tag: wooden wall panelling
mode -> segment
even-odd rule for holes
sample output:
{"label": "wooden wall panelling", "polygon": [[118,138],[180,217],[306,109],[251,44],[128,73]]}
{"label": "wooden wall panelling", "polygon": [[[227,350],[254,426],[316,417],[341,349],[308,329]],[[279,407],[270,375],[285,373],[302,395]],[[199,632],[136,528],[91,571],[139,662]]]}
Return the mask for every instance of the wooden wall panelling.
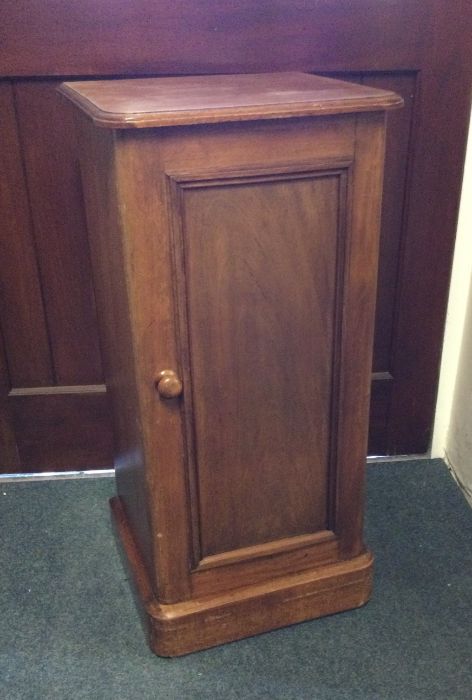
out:
{"label": "wooden wall panelling", "polygon": [[90,269],[89,252],[76,148],[74,119],[70,106],[56,94],[57,82],[28,82],[16,82],[15,89],[19,130],[21,137],[36,243],[37,258],[40,269],[47,316],[50,342],[56,385],[90,384],[103,382],[98,341],[98,334]]}
{"label": "wooden wall panelling", "polygon": [[[112,467],[112,438],[110,426],[110,413],[107,393],[103,385],[71,387],[49,387],[37,389],[12,389],[8,398],[8,406],[15,432],[20,463],[16,466],[16,471],[50,471],[75,470]],[[14,464],[7,471],[15,471]]]}
{"label": "wooden wall panelling", "polygon": [[419,76],[418,102],[415,112],[416,129],[411,156],[411,176],[408,185],[405,233],[396,305],[396,326],[392,352],[392,366],[395,379],[393,387],[387,438],[388,449],[390,454],[424,452],[429,448],[433,423],[451,266],[458,212],[472,91],[472,5],[466,0],[445,4],[439,0],[431,0],[422,32],[428,41]]}
{"label": "wooden wall panelling", "polygon": [[[50,75],[189,74],[286,70],[322,71],[326,70],[407,69],[418,63],[428,31],[431,0],[391,0],[387,3],[376,0],[324,0],[271,0],[224,2],[213,0],[137,0],[132,3],[121,3],[105,0],[98,4],[92,0],[25,0],[17,3],[4,3],[0,10],[0,23],[5,29],[0,49],[0,62],[4,76]],[[448,12],[458,12],[466,6],[465,0],[448,2]],[[436,22],[445,12],[438,11]]]}
{"label": "wooden wall panelling", "polygon": [[393,344],[395,337],[399,277],[402,263],[402,247],[405,243],[408,177],[412,159],[411,143],[414,136],[415,108],[415,97],[417,89],[417,71],[391,71],[393,72],[349,73],[335,72],[332,76],[342,80],[369,85],[376,88],[392,90],[404,98],[404,108],[387,114],[388,123],[385,162],[377,296],[369,438],[369,454],[385,454],[389,452],[388,427],[391,416],[392,391],[395,379],[393,367]]}
{"label": "wooden wall panelling", "polygon": [[15,433],[8,405],[8,393],[9,389],[8,376],[3,339],[0,332],[0,437],[1,465],[8,465],[9,469],[13,471],[17,471],[21,465],[15,437]]}
{"label": "wooden wall panelling", "polygon": [[405,241],[406,199],[409,169],[411,165],[411,142],[413,134],[414,108],[418,74],[412,72],[368,74],[362,76],[362,83],[378,88],[392,90],[404,98],[404,109],[390,112],[387,116],[388,121],[384,178],[376,315],[374,346],[373,375],[369,445],[369,454],[385,454],[389,452],[388,431],[393,386],[396,380],[393,367],[392,348],[396,333],[396,305],[398,297],[398,279],[401,269],[401,253]]}
{"label": "wooden wall panelling", "polygon": [[1,283],[0,306],[0,317],[5,346],[5,351],[9,383],[15,386],[30,386],[47,385],[53,383],[53,375],[41,285],[39,276],[21,148],[17,128],[12,85],[6,81],[0,83],[0,105],[2,129],[2,137],[0,141],[0,159],[2,170],[0,181],[0,277]]}
{"label": "wooden wall panelling", "polygon": [[[379,86],[394,86],[407,98],[407,109],[393,116],[390,123],[382,248],[381,273],[372,410],[371,450],[390,453],[421,452],[427,448],[432,423],[469,109],[472,72],[472,7],[467,0],[391,0],[387,4],[372,0],[325,0],[269,0],[222,3],[215,0],[190,0],[123,3],[57,0],[26,0],[0,5],[0,24],[3,30],[0,55],[1,77],[237,72],[268,71],[288,69],[358,76]],[[99,386],[101,381],[82,209],[69,116],[54,94],[54,81],[15,80],[17,123],[11,83],[0,82],[3,138],[0,146],[5,175],[0,186],[0,231],[2,295],[0,314],[9,373],[2,385],[23,389],[45,386],[44,402],[49,401],[56,374],[60,383]],[[64,439],[65,453],[55,463],[75,463],[76,441],[69,451]],[[407,129],[412,128],[407,163],[404,157]],[[30,401],[25,392],[11,397],[15,404]],[[408,100],[412,80],[416,91],[413,106]],[[106,462],[104,454],[97,454],[95,464]],[[106,400],[97,388],[93,400]],[[109,421],[103,417],[103,429],[109,432]],[[31,400],[39,407],[37,394]]]}
{"label": "wooden wall panelling", "polygon": [[415,73],[393,74],[373,74],[363,76],[362,83],[377,88],[392,90],[404,98],[404,108],[390,112],[387,116],[388,125],[386,149],[386,165],[383,190],[381,238],[381,258],[379,262],[379,276],[377,296],[377,309],[375,337],[374,372],[390,371],[391,346],[394,332],[394,317],[395,299],[401,243],[404,229],[405,200],[409,159],[409,151],[416,86],[416,77]]}
{"label": "wooden wall panelling", "polygon": [[110,466],[112,459],[112,440],[107,394],[103,385],[87,240],[77,159],[75,152],[74,128],[69,105],[57,98],[55,82],[29,82],[12,85],[7,81],[0,83],[0,106],[2,115],[3,137],[0,147],[4,172],[9,173],[0,181],[0,273],[2,284],[0,315],[5,344],[5,361],[2,368],[2,436],[0,462],[2,471],[37,471]]}

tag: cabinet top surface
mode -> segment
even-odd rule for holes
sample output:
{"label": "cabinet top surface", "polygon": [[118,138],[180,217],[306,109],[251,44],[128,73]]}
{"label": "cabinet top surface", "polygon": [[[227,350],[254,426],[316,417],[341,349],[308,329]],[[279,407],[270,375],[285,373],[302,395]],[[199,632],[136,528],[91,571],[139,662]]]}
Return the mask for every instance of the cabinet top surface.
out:
{"label": "cabinet top surface", "polygon": [[402,99],[392,92],[304,73],[288,72],[280,73],[197,76],[69,82],[61,84],[60,91],[85,112],[97,125],[112,128],[139,128],[214,123],[218,122],[284,118],[386,110],[402,105]]}

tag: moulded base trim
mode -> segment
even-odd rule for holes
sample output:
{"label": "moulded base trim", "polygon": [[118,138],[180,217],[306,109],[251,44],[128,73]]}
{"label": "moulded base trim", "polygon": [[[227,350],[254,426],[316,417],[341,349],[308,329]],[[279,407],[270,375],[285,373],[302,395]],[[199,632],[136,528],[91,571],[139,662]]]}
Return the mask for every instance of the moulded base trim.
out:
{"label": "moulded base trim", "polygon": [[369,600],[372,588],[373,556],[367,551],[354,558],[281,577],[274,578],[263,583],[239,588],[217,595],[171,604],[162,604],[155,599],[147,573],[132,535],[120,498],[115,496],[110,503],[116,526],[132,572],[139,599],[144,608],[149,627],[151,648],[158,655],[168,657],[178,656],[247,637],[293,624],[362,606]]}

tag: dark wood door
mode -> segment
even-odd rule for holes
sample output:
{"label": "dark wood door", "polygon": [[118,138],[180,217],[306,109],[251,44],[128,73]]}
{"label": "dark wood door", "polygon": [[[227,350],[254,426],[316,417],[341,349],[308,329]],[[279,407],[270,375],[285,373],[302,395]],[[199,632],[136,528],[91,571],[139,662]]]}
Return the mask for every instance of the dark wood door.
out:
{"label": "dark wood door", "polygon": [[91,21],[92,11],[85,0],[72,4],[31,1],[20,4],[3,4],[0,14],[4,35],[0,48],[0,105],[2,120],[0,202],[0,322],[1,326],[0,463],[3,471],[98,467],[111,464],[111,435],[106,392],[103,383],[81,191],[70,108],[54,93],[59,76],[134,75],[269,71],[293,69],[324,73],[395,90],[404,96],[406,107],[389,117],[371,416],[371,453],[392,454],[426,451],[431,433],[469,110],[472,66],[472,7],[466,0],[444,3],[437,0],[393,0],[387,4],[372,0],[332,0],[297,3],[290,0],[239,1],[230,4],[207,0],[181,0],[178,13],[172,3],[139,0],[131,6],[102,5],[97,22]]}
{"label": "dark wood door", "polygon": [[[202,557],[277,539],[328,529],[327,490],[334,328],[336,302],[335,289],[338,259],[338,211],[345,205],[346,187],[340,198],[340,172],[319,173],[259,174],[240,183],[241,177],[190,188],[180,187],[183,227],[180,245],[186,265],[185,305],[187,314],[190,378],[194,419],[196,472],[200,499]],[[222,530],[219,526],[231,512],[232,530]]]}

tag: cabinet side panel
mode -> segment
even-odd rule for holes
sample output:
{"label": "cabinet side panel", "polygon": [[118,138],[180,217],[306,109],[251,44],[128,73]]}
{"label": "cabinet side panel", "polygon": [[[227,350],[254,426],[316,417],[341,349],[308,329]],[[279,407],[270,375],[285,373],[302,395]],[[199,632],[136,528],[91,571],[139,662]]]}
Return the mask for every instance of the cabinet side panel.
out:
{"label": "cabinet side panel", "polygon": [[195,453],[199,496],[201,555],[206,556],[284,538],[325,530],[328,526],[329,450],[338,230],[340,174],[318,172],[296,178],[288,175],[272,179],[223,183],[182,189],[183,248],[186,265],[188,320],[195,436]]}
{"label": "cabinet side panel", "polygon": [[78,117],[82,177],[91,250],[93,274],[100,328],[100,335],[106,380],[113,410],[115,444],[114,448],[117,488],[139,548],[149,572],[153,571],[152,543],[149,523],[145,466],[142,446],[141,425],[137,398],[129,304],[123,255],[122,229],[116,193],[114,132],[95,128],[85,117]]}

